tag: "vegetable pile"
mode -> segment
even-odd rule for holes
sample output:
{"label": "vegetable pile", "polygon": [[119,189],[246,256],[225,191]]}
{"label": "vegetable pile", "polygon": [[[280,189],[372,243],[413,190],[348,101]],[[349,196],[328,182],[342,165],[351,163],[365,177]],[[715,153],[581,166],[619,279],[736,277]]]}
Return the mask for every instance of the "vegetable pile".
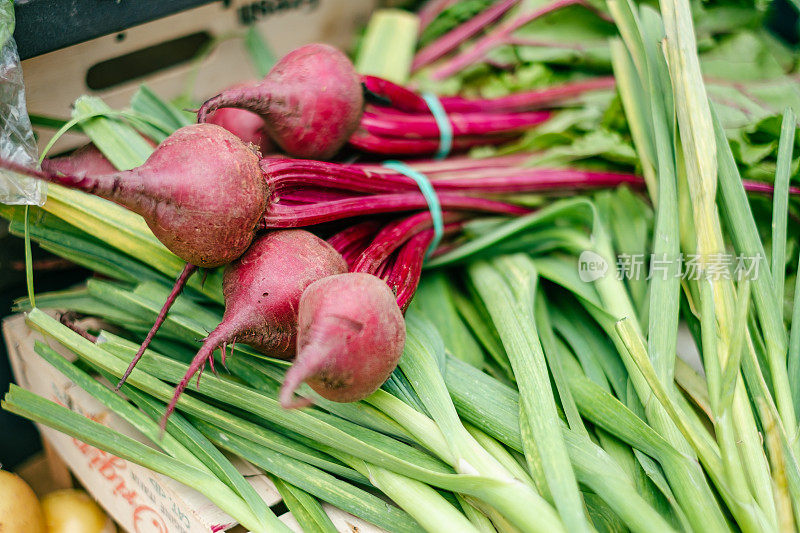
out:
{"label": "vegetable pile", "polygon": [[[800,297],[796,188],[798,91],[791,85],[800,56],[764,31],[764,6],[662,0],[658,6],[634,2],[431,0],[421,7],[411,42],[418,42],[403,79],[357,70],[343,53],[325,45],[307,45],[285,56],[261,82],[236,86],[208,100],[191,116],[142,87],[126,112],[111,111],[97,98],[81,97],[63,131],[78,125],[93,143],[66,158],[48,159],[40,172],[0,161],[1,167],[50,181],[47,204],[39,208],[0,207],[12,232],[97,273],[83,287],[18,299],[31,327],[78,356],[74,365],[41,341],[34,348],[41,357],[153,441],[153,448],[13,385],[2,407],[194,487],[250,531],[288,530],[222,452],[233,454],[266,470],[304,531],[336,531],[321,504],[327,502],[388,531],[731,531],[768,532],[800,529]],[[436,92],[453,133],[453,154],[439,160],[444,133],[426,92]],[[729,65],[755,46],[760,68],[748,73]],[[387,154],[412,157],[399,166],[375,159]],[[86,331],[82,317],[100,317],[103,329]],[[423,173],[435,196],[417,181]],[[119,395],[96,376],[117,384]],[[60,321],[41,309],[59,310]]]}

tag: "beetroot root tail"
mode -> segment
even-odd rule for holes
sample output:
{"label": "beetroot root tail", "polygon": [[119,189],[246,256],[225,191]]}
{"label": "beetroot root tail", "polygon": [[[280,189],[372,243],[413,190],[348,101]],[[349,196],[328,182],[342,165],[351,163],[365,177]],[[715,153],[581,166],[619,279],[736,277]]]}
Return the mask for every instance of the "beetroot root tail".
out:
{"label": "beetroot root tail", "polygon": [[279,394],[279,401],[281,406],[285,409],[297,409],[307,407],[313,404],[313,400],[309,398],[299,397],[295,396],[295,392],[306,379],[312,376],[316,373],[324,358],[317,359],[318,364],[305,364],[310,360],[299,357],[296,361],[289,369],[286,373]]}
{"label": "beetroot root tail", "polygon": [[197,111],[197,123],[205,123],[209,114],[220,108],[225,107],[226,101],[225,93],[224,92],[210,98],[203,103]]}
{"label": "beetroot root tail", "polygon": [[197,266],[187,263],[177,279],[154,324],[141,345],[116,387],[115,390],[119,390],[126,380],[150,344],[155,335],[165,320],[168,312],[183,289],[191,275],[197,270]]}
{"label": "beetroot root tail", "polygon": [[213,352],[224,343],[227,343],[235,333],[235,327],[230,323],[222,322],[215,330],[211,332],[205,340],[202,346],[193,359],[180,383],[176,387],[172,398],[161,420],[160,425],[162,432],[166,426],[167,421],[169,417],[174,410],[181,395],[190,382],[193,376],[198,372],[197,381],[197,388],[199,388],[202,372],[207,362],[210,362],[211,369],[216,374],[213,361]]}
{"label": "beetroot root tail", "polygon": [[[195,373],[202,370],[208,360],[212,355],[213,351],[216,347],[215,343],[206,343],[200,350],[192,361],[185,375],[177,386],[164,414],[159,424],[162,432],[164,431],[169,417],[175,409],[178,401],[183,392],[188,385]],[[198,376],[198,388],[199,386],[199,380],[200,376]]]}

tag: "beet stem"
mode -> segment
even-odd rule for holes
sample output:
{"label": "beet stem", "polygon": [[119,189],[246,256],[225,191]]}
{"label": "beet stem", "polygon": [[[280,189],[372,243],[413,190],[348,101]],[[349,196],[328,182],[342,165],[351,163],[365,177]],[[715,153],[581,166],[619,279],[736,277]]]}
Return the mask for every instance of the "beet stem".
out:
{"label": "beet stem", "polygon": [[[260,225],[261,229],[300,227],[334,221],[358,216],[423,210],[429,207],[422,193],[415,193],[381,194],[300,206],[284,206],[274,202],[264,216]],[[528,214],[530,210],[522,206],[486,199],[446,192],[438,194],[442,208],[446,210],[482,212],[509,215],[517,215]]]}
{"label": "beet stem", "polygon": [[469,49],[456,56],[444,65],[440,67],[431,74],[432,79],[441,80],[457,73],[469,66],[483,60],[489,51],[507,42],[513,33],[523,26],[547,14],[572,5],[582,5],[591,9],[589,5],[583,0],[555,0],[554,2],[542,6],[494,30],[478,41]]}
{"label": "beet stem", "polygon": [[183,289],[189,278],[197,269],[197,266],[187,263],[178,277],[155,322],[116,387],[114,388],[117,392],[124,383],[150,344],[155,335],[165,320],[168,312],[175,301]]}
{"label": "beet stem", "polygon": [[452,5],[456,3],[456,0],[429,0],[418,10],[417,14],[419,18],[419,34],[421,35],[427,26],[441,13]]}
{"label": "beet stem", "polygon": [[420,50],[413,59],[411,70],[414,72],[438,59],[456,48],[461,44],[496,21],[520,1],[518,0],[505,0],[492,5],[471,19],[463,23]]}

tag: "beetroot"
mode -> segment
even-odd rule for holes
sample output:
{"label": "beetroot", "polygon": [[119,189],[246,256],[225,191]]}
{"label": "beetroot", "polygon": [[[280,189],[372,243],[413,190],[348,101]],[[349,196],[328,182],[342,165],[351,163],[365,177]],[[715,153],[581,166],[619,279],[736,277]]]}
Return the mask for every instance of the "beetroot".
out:
{"label": "beetroot", "polygon": [[199,267],[214,267],[226,264],[239,257],[250,244],[266,206],[267,186],[259,165],[259,157],[233,134],[216,125],[202,124],[181,127],[160,144],[143,165],[131,170],[98,175],[88,175],[84,172],[62,175],[51,172],[41,172],[7,161],[0,161],[0,166],[111,200],[141,215],[156,237],[170,250],[187,263],[147,337],[122,380],[127,377],[165,318],[167,312],[191,274]]}
{"label": "beetroot", "polygon": [[224,128],[234,134],[246,143],[250,143],[257,147],[263,156],[274,151],[274,147],[266,130],[265,120],[258,115],[247,110],[232,108],[221,108],[209,114],[205,123],[215,124]]}
{"label": "beetroot", "polygon": [[229,89],[205,102],[198,112],[198,122],[206,122],[210,112],[223,108],[237,108],[249,110],[264,118],[269,136],[287,153],[301,158],[320,159],[330,158],[340,149],[358,126],[364,106],[363,93],[359,77],[349,59],[337,49],[323,44],[311,44],[299,48],[284,56],[260,82]]}
{"label": "beetroot", "polygon": [[214,267],[226,264],[240,256],[249,246],[266,205],[267,186],[259,166],[259,157],[234,135],[219,126],[204,124],[181,127],[160,144],[143,165],[131,170],[91,176],[84,173],[58,175],[52,172],[41,172],[1,159],[1,167],[102,197],[117,203],[142,216],[156,237],[174,254],[191,264],[200,267]]}
{"label": "beetroot", "polygon": [[208,335],[178,387],[165,415],[165,419],[172,411],[180,395],[194,374],[202,369],[207,361],[211,361],[212,352],[221,346],[223,364],[227,343],[243,342],[270,356],[284,358],[294,357],[297,344],[298,309],[303,291],[311,284],[324,277],[347,272],[347,266],[339,253],[327,242],[304,230],[279,230],[259,236],[241,257],[226,267],[223,278],[223,290],[226,307],[221,323]]}
{"label": "beetroot", "polygon": [[376,390],[390,375],[402,354],[405,340],[405,328],[403,316],[389,287],[379,277],[364,273],[347,273],[321,279],[308,286],[300,300],[298,318],[297,359],[286,374],[279,398],[282,406],[289,408],[307,405],[307,401],[294,399],[293,394],[303,381],[323,397],[336,402],[350,402],[362,399]]}

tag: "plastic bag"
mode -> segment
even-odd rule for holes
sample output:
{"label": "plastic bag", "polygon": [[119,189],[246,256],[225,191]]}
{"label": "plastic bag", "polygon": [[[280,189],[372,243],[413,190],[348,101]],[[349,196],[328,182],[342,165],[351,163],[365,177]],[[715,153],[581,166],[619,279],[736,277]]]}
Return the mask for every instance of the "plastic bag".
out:
{"label": "plastic bag", "polygon": [[[0,40],[3,44],[0,50],[0,156],[25,166],[36,167],[38,162],[36,143],[27,111],[22,72],[16,45],[13,39],[14,17],[13,2],[2,2],[0,9]],[[2,171],[0,175],[0,203],[19,205],[42,205],[46,197],[46,183],[10,172]]]}

